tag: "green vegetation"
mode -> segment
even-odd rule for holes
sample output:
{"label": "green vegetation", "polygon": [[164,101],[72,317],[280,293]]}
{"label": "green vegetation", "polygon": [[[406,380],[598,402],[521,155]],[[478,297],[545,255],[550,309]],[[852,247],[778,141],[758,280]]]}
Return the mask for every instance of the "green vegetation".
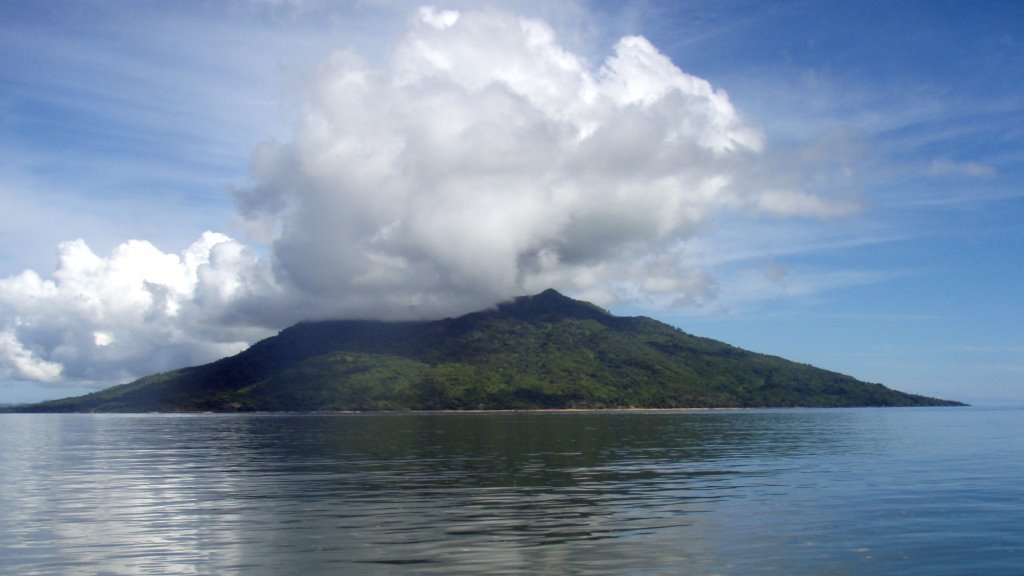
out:
{"label": "green vegetation", "polygon": [[18,408],[22,411],[82,412],[95,411],[266,411],[613,408],[906,406],[958,404],[953,402],[906,394],[844,375],[740,349],[712,340],[694,336],[646,317],[616,317],[595,306],[549,290],[535,296],[519,298],[490,310],[438,321],[391,323],[367,321],[336,321],[297,324],[235,356],[205,365],[155,375],[88,395]]}

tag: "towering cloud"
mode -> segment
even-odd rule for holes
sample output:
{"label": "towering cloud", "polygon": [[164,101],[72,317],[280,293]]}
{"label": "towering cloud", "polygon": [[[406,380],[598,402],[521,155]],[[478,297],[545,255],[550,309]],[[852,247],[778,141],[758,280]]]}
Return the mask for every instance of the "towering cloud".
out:
{"label": "towering cloud", "polygon": [[603,64],[595,68],[559,46],[551,29],[542,22],[499,13],[454,13],[423,8],[386,68],[375,68],[354,53],[338,53],[310,79],[291,142],[263,145],[252,160],[256,185],[237,193],[242,217],[263,228],[272,241],[275,272],[309,314],[397,316],[436,314],[479,307],[505,297],[554,285],[585,295],[606,297],[614,285],[654,274],[660,281],[644,283],[679,292],[692,288],[665,259],[710,214],[719,209],[761,205],[765,201],[733,186],[732,172],[761,148],[760,134],[742,123],[725,93],[680,70],[642,37],[623,37]]}
{"label": "towering cloud", "polygon": [[0,368],[9,379],[112,381],[159,369],[206,360],[234,351],[271,329],[304,319],[335,317],[415,318],[460,313],[551,286],[603,303],[642,294],[681,306],[703,302],[714,295],[714,280],[682,258],[686,242],[711,215],[722,210],[746,210],[774,215],[835,213],[828,201],[798,191],[760,190],[743,184],[763,145],[760,133],[743,123],[724,91],[682,71],[641,36],[621,38],[605,61],[595,66],[562,47],[546,23],[497,12],[456,13],[422,8],[404,38],[381,65],[352,52],[338,52],[306,78],[290,139],[258,146],[251,159],[252,183],[233,192],[242,225],[265,250],[252,250],[221,234],[208,233],[180,254],[166,254],[145,241],[128,241],[106,257],[95,256],[82,240],[61,244],[59,268],[50,280],[30,271],[0,281]]}

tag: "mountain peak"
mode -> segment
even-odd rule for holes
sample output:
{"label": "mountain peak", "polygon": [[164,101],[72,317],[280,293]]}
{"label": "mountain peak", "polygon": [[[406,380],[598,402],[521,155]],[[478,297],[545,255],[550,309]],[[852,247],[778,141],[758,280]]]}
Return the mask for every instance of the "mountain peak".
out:
{"label": "mountain peak", "polygon": [[562,294],[556,290],[550,288],[531,296],[522,296],[498,305],[498,313],[523,319],[550,320],[557,317],[604,320],[612,317],[607,311],[593,304],[573,299]]}

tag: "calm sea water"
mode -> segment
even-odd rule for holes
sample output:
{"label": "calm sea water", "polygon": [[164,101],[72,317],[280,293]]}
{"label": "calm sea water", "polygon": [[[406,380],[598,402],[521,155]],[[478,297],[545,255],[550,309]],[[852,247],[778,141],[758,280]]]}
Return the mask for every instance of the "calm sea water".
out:
{"label": "calm sea water", "polygon": [[601,413],[313,415],[0,415],[0,565],[6,574],[809,574],[1024,574],[1024,410],[972,408]]}

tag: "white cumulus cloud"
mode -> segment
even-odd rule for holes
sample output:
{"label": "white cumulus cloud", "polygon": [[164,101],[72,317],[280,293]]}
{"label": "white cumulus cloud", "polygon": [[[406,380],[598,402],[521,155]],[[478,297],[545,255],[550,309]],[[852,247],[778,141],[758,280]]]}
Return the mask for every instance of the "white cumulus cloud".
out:
{"label": "white cumulus cloud", "polygon": [[[603,64],[592,65],[564,48],[546,23],[497,12],[442,13],[425,8],[385,66],[374,66],[352,52],[338,52],[309,79],[291,140],[262,145],[252,160],[254,185],[236,192],[240,213],[250,229],[261,228],[270,240],[276,274],[306,315],[400,317],[463,312],[501,299],[552,285],[581,294],[610,294],[608,286],[645,272],[644,262],[657,262],[659,276],[666,268],[658,257],[669,254],[713,213],[727,208],[781,209],[735,181],[744,164],[754,162],[763,145],[761,133],[743,122],[725,92],[681,70],[642,37],[621,38]],[[694,286],[692,271],[659,286]],[[804,212],[822,212],[821,199],[794,197],[814,204]]]}
{"label": "white cumulus cloud", "polygon": [[231,325],[232,305],[271,289],[269,284],[259,284],[259,263],[245,248],[225,235],[208,232],[181,254],[165,254],[148,242],[133,240],[119,245],[106,257],[97,256],[82,240],[63,242],[59,248],[59,264],[51,279],[44,279],[32,270],[0,280],[0,370],[5,378],[51,382],[59,380],[108,382],[156,370],[178,367],[183,363],[205,361],[242,349],[254,336],[265,335],[267,331]]}

